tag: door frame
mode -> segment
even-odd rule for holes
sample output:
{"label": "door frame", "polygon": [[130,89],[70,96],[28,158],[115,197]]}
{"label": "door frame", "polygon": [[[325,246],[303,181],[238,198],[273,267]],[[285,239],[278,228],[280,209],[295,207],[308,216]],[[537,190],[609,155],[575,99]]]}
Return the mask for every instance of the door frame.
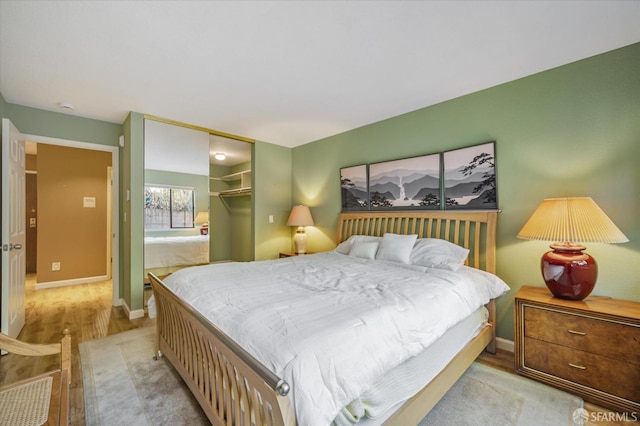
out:
{"label": "door frame", "polygon": [[119,219],[119,147],[65,139],[50,137],[28,134],[23,134],[26,141],[38,143],[97,151],[111,152],[112,158],[111,165],[113,172],[111,206],[111,229],[114,237],[110,240],[112,249],[116,256],[113,256],[111,276],[113,286],[112,297],[112,306],[119,306],[123,303],[120,294],[120,266],[119,262],[120,246],[119,230],[120,232]]}
{"label": "door frame", "polygon": [[113,279],[113,270],[112,266],[113,258],[113,241],[114,237],[113,232],[113,217],[114,217],[112,204],[113,202],[113,166],[109,166],[107,169],[107,227],[106,231],[107,235],[107,252],[106,256],[107,274],[109,279]]}

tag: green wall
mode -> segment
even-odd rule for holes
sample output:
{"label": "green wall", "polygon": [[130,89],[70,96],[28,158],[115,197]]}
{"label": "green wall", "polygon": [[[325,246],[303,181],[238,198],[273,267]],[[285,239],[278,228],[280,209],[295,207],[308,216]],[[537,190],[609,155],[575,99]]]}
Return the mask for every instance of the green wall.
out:
{"label": "green wall", "polygon": [[121,198],[123,241],[123,251],[125,269],[123,298],[131,311],[141,312],[143,308],[143,286],[142,279],[144,272],[144,124],[144,117],[141,113],[131,112],[123,124],[123,129],[125,144],[123,151],[124,162]]}
{"label": "green wall", "polygon": [[[252,183],[253,190],[254,236],[254,260],[261,260],[278,258],[278,252],[291,250],[292,242],[292,230],[286,224],[291,209],[292,177],[292,149],[259,141],[256,141],[254,149]],[[273,223],[269,222],[269,215],[273,216]]]}
{"label": "green wall", "polygon": [[[7,105],[5,100],[1,93],[0,94],[0,118],[4,118],[6,117],[5,113],[6,105]],[[0,128],[1,130],[1,126],[0,124]]]}
{"label": "green wall", "polygon": [[5,110],[3,117],[9,118],[21,133],[98,144],[110,146],[118,146],[118,139],[122,132],[122,125],[98,120],[84,118],[68,114],[49,111],[8,103]]}
{"label": "green wall", "polygon": [[542,199],[552,197],[591,196],[631,241],[625,244],[587,244],[588,250],[599,262],[599,279],[593,294],[640,301],[640,168],[637,163],[640,156],[640,43],[383,121],[295,148],[292,153],[293,201],[310,206],[317,226],[308,228],[308,251],[319,251],[334,248],[335,229],[341,206],[339,172],[341,167],[427,154],[496,140],[496,166],[499,206],[497,272],[513,290],[498,302],[498,336],[513,340],[513,295],[524,284],[544,287],[539,268],[540,258],[550,243],[519,240],[515,236]]}

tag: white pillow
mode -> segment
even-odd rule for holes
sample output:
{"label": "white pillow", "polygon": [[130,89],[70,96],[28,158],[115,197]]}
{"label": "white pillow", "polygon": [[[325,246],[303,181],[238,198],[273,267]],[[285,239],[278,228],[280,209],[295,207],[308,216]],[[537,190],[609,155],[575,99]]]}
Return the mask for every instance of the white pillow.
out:
{"label": "white pillow", "polygon": [[421,238],[416,241],[410,256],[410,264],[455,271],[459,270],[463,265],[469,253],[469,250],[448,241],[442,239],[432,238]]}
{"label": "white pillow", "polygon": [[379,241],[356,241],[352,246],[348,254],[349,256],[353,256],[366,259],[374,259],[379,245]]}
{"label": "white pillow", "polygon": [[348,239],[340,244],[333,250],[342,254],[348,255],[351,248],[355,242],[366,241],[377,241],[381,240],[381,237],[370,236],[362,235],[353,235]]}
{"label": "white pillow", "polygon": [[388,233],[383,235],[376,255],[376,259],[408,264],[410,263],[410,257],[413,246],[417,238],[417,234],[407,235],[403,235]]}

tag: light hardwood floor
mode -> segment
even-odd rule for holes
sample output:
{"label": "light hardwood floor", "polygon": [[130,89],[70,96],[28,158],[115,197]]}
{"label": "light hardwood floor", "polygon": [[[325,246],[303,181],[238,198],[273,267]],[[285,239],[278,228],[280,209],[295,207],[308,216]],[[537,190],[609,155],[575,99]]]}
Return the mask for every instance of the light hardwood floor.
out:
{"label": "light hardwood floor", "polygon": [[[112,282],[110,281],[39,290],[35,290],[35,276],[27,276],[25,301],[26,307],[26,321],[25,326],[19,336],[20,340],[32,343],[54,343],[59,342],[63,328],[70,328],[72,343],[72,360],[70,392],[70,425],[85,426],[83,387],[78,347],[80,343],[132,329],[151,325],[155,322],[147,317],[129,321],[122,307],[112,307]],[[32,358],[9,354],[0,357],[0,384],[7,384],[58,368],[60,355]]]}
{"label": "light hardwood floor", "polygon": [[[111,281],[40,290],[35,291],[35,278],[29,275],[27,282],[26,295],[26,324],[19,337],[23,341],[35,343],[53,343],[59,341],[63,328],[70,328],[72,339],[72,380],[70,388],[70,425],[81,426],[85,425],[83,389],[78,345],[82,342],[136,328],[153,325],[155,321],[146,317],[130,321],[125,316],[123,308],[111,306],[112,296]],[[35,359],[8,354],[0,358],[0,384],[7,384],[57,368],[59,360],[56,356],[44,357]],[[499,351],[496,355],[482,354],[479,362],[515,374],[513,354],[505,351]],[[622,425],[629,426],[631,422],[600,421],[587,423],[590,425]],[[587,411],[605,413],[609,411],[591,404],[584,404]]]}

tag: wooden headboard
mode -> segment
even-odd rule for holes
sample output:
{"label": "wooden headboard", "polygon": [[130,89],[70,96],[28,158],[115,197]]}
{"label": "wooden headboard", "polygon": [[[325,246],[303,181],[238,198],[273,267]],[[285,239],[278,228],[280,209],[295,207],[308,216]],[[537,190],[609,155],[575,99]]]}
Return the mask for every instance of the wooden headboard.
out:
{"label": "wooden headboard", "polygon": [[341,213],[339,218],[337,240],[338,244],[353,235],[360,235],[381,236],[385,233],[406,234],[417,234],[419,238],[440,238],[470,249],[467,265],[493,273],[496,273],[496,234],[497,212],[469,211],[423,211],[410,212],[351,212]]}

